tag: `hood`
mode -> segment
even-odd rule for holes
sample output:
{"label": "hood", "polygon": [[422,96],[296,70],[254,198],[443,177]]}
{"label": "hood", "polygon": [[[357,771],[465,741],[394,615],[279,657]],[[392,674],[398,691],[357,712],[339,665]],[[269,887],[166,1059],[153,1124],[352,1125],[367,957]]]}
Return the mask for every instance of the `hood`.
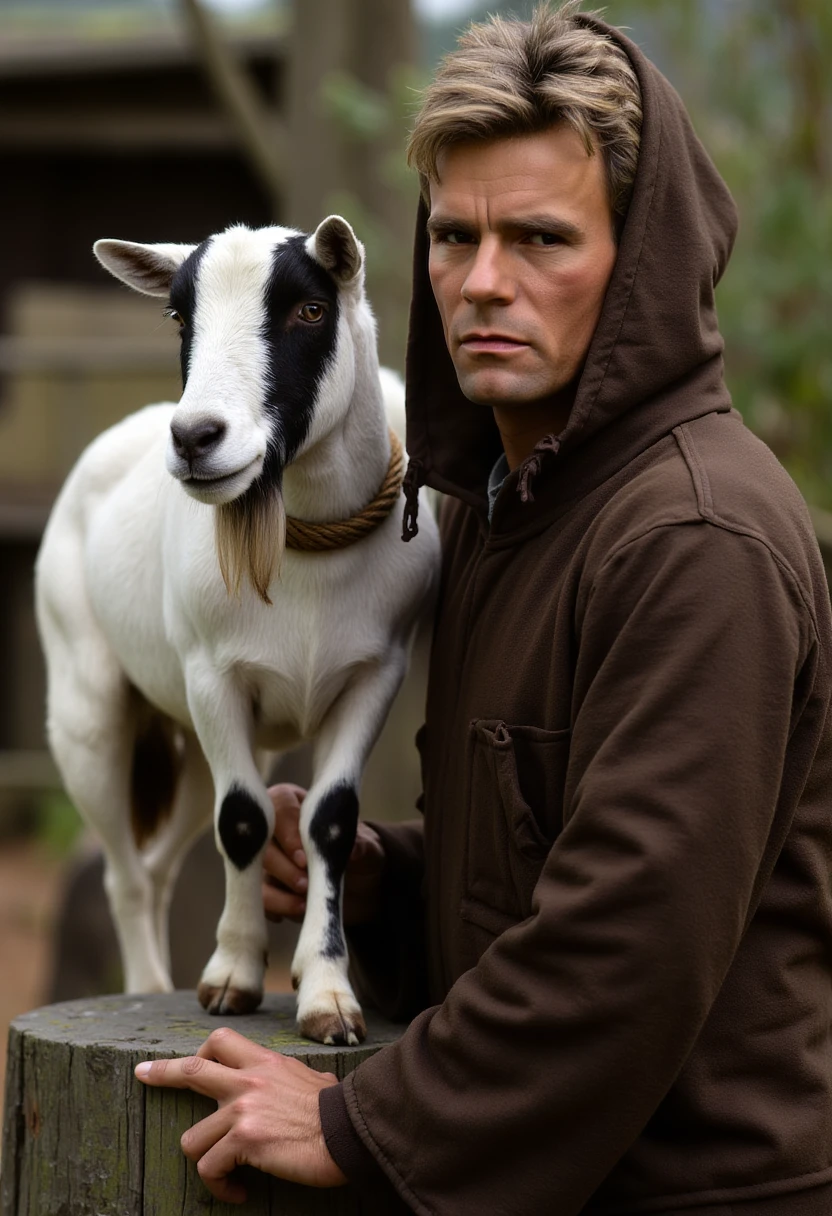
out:
{"label": "hood", "polygon": [[[556,480],[565,495],[597,484],[682,422],[731,404],[723,379],[722,342],[716,317],[714,290],[728,260],[736,232],[736,211],[731,195],[694,132],[680,96],[637,46],[618,30],[584,14],[580,19],[621,44],[634,66],[642,92],[643,119],[638,169],[615,265],[567,425],[558,436],[542,436],[534,452],[513,475],[526,515],[546,484]],[[427,208],[420,201],[414,253],[414,280],[407,357],[407,446],[411,461],[407,480],[411,503],[416,486],[425,483],[485,511],[488,472],[503,449],[491,409],[468,401],[460,391],[428,277]]]}

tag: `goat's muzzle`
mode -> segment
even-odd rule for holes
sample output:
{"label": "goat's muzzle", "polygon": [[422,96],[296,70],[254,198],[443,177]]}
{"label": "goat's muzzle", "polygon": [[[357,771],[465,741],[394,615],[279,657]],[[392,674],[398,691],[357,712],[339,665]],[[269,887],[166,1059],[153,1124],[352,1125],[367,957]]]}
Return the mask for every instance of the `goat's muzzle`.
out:
{"label": "goat's muzzle", "polygon": [[194,464],[212,454],[225,436],[227,426],[220,420],[204,419],[188,424],[175,419],[170,423],[170,428],[173,448],[177,456],[188,464],[189,468],[193,469]]}

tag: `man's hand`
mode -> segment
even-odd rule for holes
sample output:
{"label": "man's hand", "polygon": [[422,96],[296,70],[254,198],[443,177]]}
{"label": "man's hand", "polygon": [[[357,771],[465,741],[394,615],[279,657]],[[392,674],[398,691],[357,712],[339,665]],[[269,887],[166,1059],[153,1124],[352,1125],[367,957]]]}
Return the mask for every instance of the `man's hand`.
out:
{"label": "man's hand", "polygon": [[154,1061],[136,1066],[136,1077],[150,1085],[190,1089],[217,1100],[218,1110],[182,1134],[181,1145],[185,1156],[196,1162],[200,1177],[217,1200],[242,1204],[247,1198],[245,1187],[231,1176],[238,1165],[249,1165],[286,1180],[316,1187],[342,1186],[348,1181],[327,1150],[320,1123],[318,1099],[320,1090],[338,1082],[333,1074],[314,1071],[297,1060],[273,1052],[254,1043],[227,1027],[212,1032],[193,1057]]}
{"label": "man's hand", "polygon": [[[274,833],[264,855],[265,876],[263,890],[264,909],[269,920],[279,921],[286,918],[300,922],[305,910],[305,894],[308,886],[306,857],[300,836],[299,822],[302,803],[306,792],[299,786],[285,783],[270,787],[269,792],[275,811]],[[367,824],[359,823],[354,847],[347,866],[344,895],[344,923],[349,926],[365,923],[373,919],[376,910],[381,877],[385,860],[383,847],[377,832]]]}

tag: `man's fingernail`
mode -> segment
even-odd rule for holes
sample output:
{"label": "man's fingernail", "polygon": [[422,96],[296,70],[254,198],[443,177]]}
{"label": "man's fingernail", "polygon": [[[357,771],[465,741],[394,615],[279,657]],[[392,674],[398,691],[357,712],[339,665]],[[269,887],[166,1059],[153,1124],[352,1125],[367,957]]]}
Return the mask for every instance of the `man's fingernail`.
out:
{"label": "man's fingernail", "polygon": [[142,1079],[148,1076],[151,1068],[151,1062],[144,1062],[137,1065],[134,1070],[136,1077]]}
{"label": "man's fingernail", "polygon": [[293,856],[294,863],[300,866],[306,866],[306,857],[305,853],[301,850],[297,850]]}
{"label": "man's fingernail", "polygon": [[306,891],[308,885],[308,881],[306,877],[299,877],[295,883],[296,889],[299,891]]}

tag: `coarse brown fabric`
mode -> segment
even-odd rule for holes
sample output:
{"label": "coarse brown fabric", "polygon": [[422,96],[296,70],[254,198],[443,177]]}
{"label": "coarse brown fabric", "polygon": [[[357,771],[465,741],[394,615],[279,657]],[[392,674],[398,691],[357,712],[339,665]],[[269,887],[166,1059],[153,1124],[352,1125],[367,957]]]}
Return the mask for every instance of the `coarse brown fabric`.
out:
{"label": "coarse brown fabric", "polygon": [[[568,425],[507,479],[488,524],[485,482],[500,445],[489,410],[466,401],[458,390],[427,281],[424,213],[420,216],[409,362],[409,449],[424,480],[452,496],[442,517],[443,571],[423,739],[424,831],[383,829],[390,856],[379,922],[351,935],[361,986],[390,1013],[418,1014],[399,1042],[367,1060],[321,1104],[325,1133],[347,1137],[336,1155],[357,1184],[383,1174],[412,1211],[453,1216],[624,1216],[629,1213],[789,1216],[832,1210],[832,1056],[830,1049],[832,921],[832,743],[829,720],[832,626],[824,573],[804,503],[783,469],[729,406],[713,294],[734,240],[734,207],[671,87],[626,38],[609,31],[628,50],[643,89],[644,124],[638,177],[615,268]],[[425,894],[424,945],[416,931]]]}

